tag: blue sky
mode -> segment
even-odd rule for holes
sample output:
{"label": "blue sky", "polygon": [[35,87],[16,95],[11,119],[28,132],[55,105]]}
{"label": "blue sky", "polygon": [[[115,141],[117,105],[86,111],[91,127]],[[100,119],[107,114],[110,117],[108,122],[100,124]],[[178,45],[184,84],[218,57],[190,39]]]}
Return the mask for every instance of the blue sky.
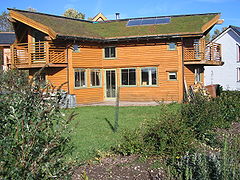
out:
{"label": "blue sky", "polygon": [[220,29],[227,26],[231,25],[240,26],[240,0],[0,0],[1,4],[0,9],[0,13],[8,8],[15,8],[24,10],[30,7],[37,9],[37,11],[51,14],[60,15],[68,8],[74,8],[83,13],[88,17],[94,17],[98,12],[102,12],[107,18],[111,19],[115,19],[115,12],[120,12],[120,18],[141,17],[166,15],[183,14],[207,13],[210,12],[219,12],[222,14],[221,18],[225,20],[222,25],[218,25],[215,27]]}

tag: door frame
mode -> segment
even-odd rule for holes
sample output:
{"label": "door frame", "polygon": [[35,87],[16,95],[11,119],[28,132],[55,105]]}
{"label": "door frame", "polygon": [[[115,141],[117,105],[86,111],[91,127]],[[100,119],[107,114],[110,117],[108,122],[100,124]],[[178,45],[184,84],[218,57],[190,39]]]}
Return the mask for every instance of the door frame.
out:
{"label": "door frame", "polygon": [[[104,98],[107,100],[115,100],[117,96],[117,85],[118,87],[117,78],[117,69],[104,69],[104,85],[105,83],[104,88]],[[115,93],[116,91],[115,97],[110,97],[112,98],[108,97],[107,96],[107,79],[106,72],[109,71],[115,71],[115,85],[116,89]]]}

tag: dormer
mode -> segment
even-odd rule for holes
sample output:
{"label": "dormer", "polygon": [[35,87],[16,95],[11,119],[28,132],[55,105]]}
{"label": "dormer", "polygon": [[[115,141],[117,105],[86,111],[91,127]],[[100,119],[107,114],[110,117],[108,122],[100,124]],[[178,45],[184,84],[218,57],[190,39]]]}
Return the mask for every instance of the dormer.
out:
{"label": "dormer", "polygon": [[97,22],[102,21],[106,21],[107,19],[101,12],[97,14],[92,20],[92,21]]}

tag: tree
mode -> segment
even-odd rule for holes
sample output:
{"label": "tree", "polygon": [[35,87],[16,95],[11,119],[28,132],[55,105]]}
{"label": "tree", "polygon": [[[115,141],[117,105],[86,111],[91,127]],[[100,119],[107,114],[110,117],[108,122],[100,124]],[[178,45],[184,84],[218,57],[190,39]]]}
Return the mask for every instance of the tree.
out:
{"label": "tree", "polygon": [[212,34],[212,39],[213,39],[218,36],[221,32],[219,29],[215,29],[213,35]]}
{"label": "tree", "polygon": [[38,11],[34,8],[30,7],[26,9],[27,11],[36,12]]}
{"label": "tree", "polygon": [[13,27],[9,20],[8,19],[9,14],[5,11],[4,10],[0,16],[0,32],[10,32],[14,31]]}
{"label": "tree", "polygon": [[81,19],[85,19],[85,14],[84,14],[80,12],[75,9],[71,8],[68,9],[64,12],[63,16],[72,18]]}

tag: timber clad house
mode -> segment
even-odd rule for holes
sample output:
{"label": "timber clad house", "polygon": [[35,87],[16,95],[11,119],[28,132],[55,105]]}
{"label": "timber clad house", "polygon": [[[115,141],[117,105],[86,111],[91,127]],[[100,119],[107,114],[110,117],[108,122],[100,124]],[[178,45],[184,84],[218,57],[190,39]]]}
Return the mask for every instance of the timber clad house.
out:
{"label": "timber clad house", "polygon": [[185,90],[191,85],[197,82],[203,82],[203,78],[204,66],[218,66],[224,64],[221,60],[221,48],[220,44],[212,43],[205,45],[205,36],[212,28],[216,24],[221,23],[220,14],[216,13],[185,15],[164,16],[160,17],[138,18],[110,20],[103,18],[99,21],[92,21],[76,19],[53,15],[19,10],[13,9],[9,9],[10,13],[10,20],[13,24],[15,30],[17,41],[11,48],[12,57],[9,66],[16,67],[20,69],[29,70],[29,75],[31,76],[42,67],[48,64],[43,73],[44,78],[55,86],[59,86],[64,83],[69,82],[62,88],[70,94],[75,95],[78,104],[86,103],[101,102],[110,99],[114,99],[118,90],[120,89],[120,100],[125,101],[175,101],[182,102]]}

